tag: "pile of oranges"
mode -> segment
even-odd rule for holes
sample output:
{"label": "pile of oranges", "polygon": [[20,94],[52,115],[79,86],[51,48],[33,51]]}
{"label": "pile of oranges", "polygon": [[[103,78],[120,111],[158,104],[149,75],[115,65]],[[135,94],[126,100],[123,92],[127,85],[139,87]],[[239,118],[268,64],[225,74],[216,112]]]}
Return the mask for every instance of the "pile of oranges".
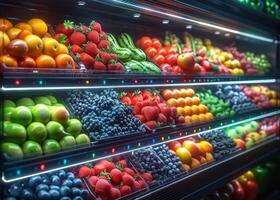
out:
{"label": "pile of oranges", "polygon": [[177,115],[181,115],[185,117],[185,123],[196,122],[203,122],[212,120],[214,117],[212,113],[208,112],[208,107],[200,103],[200,99],[199,98],[194,96],[195,94],[194,90],[190,88],[185,88],[187,89],[166,89],[162,91],[162,95],[163,97],[166,101],[167,105],[171,107],[175,106],[177,109]]}
{"label": "pile of oranges", "polygon": [[1,66],[12,68],[20,67],[31,68],[75,68],[76,64],[73,59],[69,54],[67,47],[63,44],[54,39],[48,31],[48,27],[46,23],[41,19],[35,18],[31,19],[26,22],[21,22],[14,25],[7,19],[0,18],[0,60]]}

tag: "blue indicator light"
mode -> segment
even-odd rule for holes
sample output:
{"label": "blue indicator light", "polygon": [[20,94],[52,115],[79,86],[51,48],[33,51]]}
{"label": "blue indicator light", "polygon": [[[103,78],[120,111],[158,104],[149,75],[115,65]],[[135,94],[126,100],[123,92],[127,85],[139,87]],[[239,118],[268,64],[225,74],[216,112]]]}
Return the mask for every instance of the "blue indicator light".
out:
{"label": "blue indicator light", "polygon": [[156,142],[154,138],[152,141],[153,144]]}
{"label": "blue indicator light", "polygon": [[138,143],[138,147],[141,147],[141,143]]}
{"label": "blue indicator light", "polygon": [[92,157],[95,158],[96,154],[95,156],[95,153],[92,153]]}
{"label": "blue indicator light", "polygon": [[17,170],[16,173],[17,176],[21,175],[21,170]]}
{"label": "blue indicator light", "polygon": [[126,82],[123,80],[120,82],[123,84]]}
{"label": "blue indicator light", "polygon": [[171,80],[171,83],[175,82],[173,81],[175,80]]}
{"label": "blue indicator light", "polygon": [[106,83],[106,80],[101,81],[103,82],[103,85],[106,85],[107,81]]}
{"label": "blue indicator light", "polygon": [[127,149],[129,150],[130,149],[130,145],[127,145]]}
{"label": "blue indicator light", "polygon": [[150,80],[150,83],[153,83],[153,80]]}
{"label": "blue indicator light", "polygon": [[63,162],[64,166],[65,165],[68,163],[67,159],[64,159]]}
{"label": "blue indicator light", "polygon": [[43,85],[44,81],[43,83],[43,80],[40,80],[38,81],[39,85]]}

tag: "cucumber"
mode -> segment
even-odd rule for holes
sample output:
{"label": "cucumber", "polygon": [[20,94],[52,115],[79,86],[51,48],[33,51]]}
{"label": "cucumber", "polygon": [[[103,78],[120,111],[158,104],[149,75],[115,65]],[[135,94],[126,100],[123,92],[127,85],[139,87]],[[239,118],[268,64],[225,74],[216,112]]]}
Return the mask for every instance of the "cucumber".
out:
{"label": "cucumber", "polygon": [[142,61],[141,63],[148,71],[156,73],[160,73],[161,71],[157,66],[150,62],[146,61]]}

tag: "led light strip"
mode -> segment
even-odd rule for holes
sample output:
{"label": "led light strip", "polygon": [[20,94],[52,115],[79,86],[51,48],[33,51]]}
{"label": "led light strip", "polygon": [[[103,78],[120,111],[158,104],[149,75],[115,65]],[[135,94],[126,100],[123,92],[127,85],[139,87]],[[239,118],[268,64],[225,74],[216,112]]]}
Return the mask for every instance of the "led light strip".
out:
{"label": "led light strip", "polygon": [[199,132],[194,134],[184,136],[161,142],[160,142],[150,145],[145,146],[130,150],[124,151],[119,153],[111,154],[110,155],[84,161],[57,168],[36,173],[7,180],[5,177],[5,173],[3,171],[2,174],[2,181],[7,183],[20,180],[34,176],[39,175],[64,169],[68,168],[73,167],[87,163],[92,162],[99,160],[121,155],[128,153],[130,153],[136,150],[139,150],[167,143],[174,141],[179,140],[209,132],[217,130],[222,129],[240,124],[247,122],[264,118],[269,117],[280,114],[280,109],[279,111],[275,111],[270,113],[263,114],[259,116],[253,117],[252,118],[233,123],[208,130]]}
{"label": "led light strip", "polygon": [[174,18],[182,20],[196,24],[208,27],[213,28],[224,31],[232,33],[237,34],[248,37],[260,40],[267,42],[273,43],[274,41],[273,39],[265,37],[252,34],[239,31],[212,24],[205,22],[192,19],[169,13],[153,9],[145,6],[135,5],[128,2],[125,2],[121,0],[111,0],[117,3],[139,9],[146,11],[148,11],[159,14]]}
{"label": "led light strip", "polygon": [[93,86],[65,86],[55,87],[57,86],[51,87],[8,87],[2,86],[1,90],[4,91],[27,91],[40,90],[38,91],[47,90],[63,90],[84,89],[110,89],[141,88],[146,88],[147,86],[152,87],[160,88],[165,87],[170,87],[194,86],[215,85],[224,85],[245,84],[251,84],[272,83],[276,83],[276,79],[264,79],[262,80],[256,80],[236,81],[232,81],[212,82],[203,82],[191,83],[187,83],[161,84],[149,84],[121,85],[113,85]]}

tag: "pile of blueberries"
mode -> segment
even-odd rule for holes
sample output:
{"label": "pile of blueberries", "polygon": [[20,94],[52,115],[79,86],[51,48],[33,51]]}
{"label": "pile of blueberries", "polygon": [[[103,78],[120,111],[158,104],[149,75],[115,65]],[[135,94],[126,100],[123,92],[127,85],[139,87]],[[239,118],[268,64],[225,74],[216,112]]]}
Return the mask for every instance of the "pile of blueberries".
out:
{"label": "pile of blueberries", "polygon": [[234,111],[237,113],[239,113],[243,111],[254,109],[257,109],[257,106],[251,102],[250,101],[246,96],[240,89],[240,86],[238,85],[231,86],[231,85],[224,86],[222,85],[217,85],[215,95],[218,97],[223,99],[224,101],[229,103]]}
{"label": "pile of blueberries", "polygon": [[200,136],[202,139],[207,141],[211,143],[213,147],[213,155],[215,159],[220,159],[226,156],[227,155],[234,153],[237,149],[236,149],[234,141],[229,137],[227,135],[223,130],[214,130],[216,131],[205,132],[207,133],[202,133]]}
{"label": "pile of blueberries", "polygon": [[25,200],[85,200],[89,198],[89,191],[82,188],[83,183],[81,179],[75,177],[72,172],[65,172],[64,170],[60,170],[60,171],[44,175],[40,175],[32,177],[28,179],[11,184],[4,192],[4,196],[6,196],[3,200],[16,200],[20,199]]}
{"label": "pile of blueberries", "polygon": [[143,150],[137,150],[132,153],[131,158],[132,161],[139,170],[140,173],[143,173],[147,171],[151,172],[155,181],[163,181],[181,172],[182,171],[181,167],[181,163],[180,159],[170,152],[169,151],[168,147],[164,144],[163,145],[159,145],[155,147],[151,147]]}
{"label": "pile of blueberries", "polygon": [[121,136],[130,134],[135,133],[144,133],[145,129],[139,119],[135,118],[132,114],[133,107],[128,107],[119,100],[117,91],[110,89],[98,93],[91,91],[72,91],[68,93],[67,101],[73,109],[74,114],[80,118],[83,125],[84,130],[88,132],[91,139],[94,140],[98,139],[98,140],[110,137],[117,136]]}

